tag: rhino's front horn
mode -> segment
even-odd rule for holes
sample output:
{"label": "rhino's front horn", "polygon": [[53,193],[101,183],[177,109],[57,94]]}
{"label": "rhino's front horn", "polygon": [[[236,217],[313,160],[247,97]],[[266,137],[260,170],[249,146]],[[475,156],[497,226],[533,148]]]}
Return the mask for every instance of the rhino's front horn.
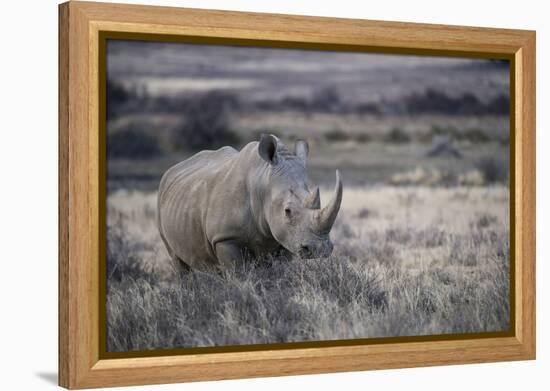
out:
{"label": "rhino's front horn", "polygon": [[304,200],[304,207],[310,209],[320,209],[320,194],[319,189],[317,186]]}
{"label": "rhino's front horn", "polygon": [[336,170],[336,183],[333,197],[332,198],[328,205],[327,205],[322,209],[318,212],[318,227],[320,232],[327,233],[330,231],[339,211],[341,204],[343,192],[343,187],[340,175],[339,170]]}

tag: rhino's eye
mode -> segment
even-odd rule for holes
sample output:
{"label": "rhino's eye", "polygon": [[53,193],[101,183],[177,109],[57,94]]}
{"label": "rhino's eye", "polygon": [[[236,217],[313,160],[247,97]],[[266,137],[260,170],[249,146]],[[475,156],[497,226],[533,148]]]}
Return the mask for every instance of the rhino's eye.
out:
{"label": "rhino's eye", "polygon": [[290,207],[289,209],[288,207],[284,209],[285,215],[286,217],[290,218],[292,213]]}

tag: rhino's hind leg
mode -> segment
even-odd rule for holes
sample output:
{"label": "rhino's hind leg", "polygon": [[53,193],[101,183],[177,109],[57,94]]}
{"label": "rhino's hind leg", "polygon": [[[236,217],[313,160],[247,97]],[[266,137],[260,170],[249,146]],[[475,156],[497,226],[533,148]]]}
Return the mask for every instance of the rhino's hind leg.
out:
{"label": "rhino's hind leg", "polygon": [[238,245],[235,241],[224,241],[216,243],[215,248],[215,252],[219,263],[218,268],[223,272],[234,272],[238,263],[242,261],[243,256],[242,247]]}
{"label": "rhino's hind leg", "polygon": [[[165,237],[161,229],[159,229],[160,236],[170,257],[170,263],[171,267],[176,275],[180,276],[188,274],[191,270],[191,267],[187,263],[182,260],[175,254]],[[160,227],[160,223],[159,226]]]}
{"label": "rhino's hind leg", "polygon": [[186,275],[192,271],[191,267],[185,262],[180,259],[179,257],[175,256],[171,256],[171,264],[174,271],[176,275],[181,276],[182,276]]}
{"label": "rhino's hind leg", "polygon": [[175,274],[179,276],[188,274],[191,270],[191,268],[187,263],[182,260],[176,255],[174,253],[168,245],[163,236],[162,238],[164,242],[170,258],[170,265]]}

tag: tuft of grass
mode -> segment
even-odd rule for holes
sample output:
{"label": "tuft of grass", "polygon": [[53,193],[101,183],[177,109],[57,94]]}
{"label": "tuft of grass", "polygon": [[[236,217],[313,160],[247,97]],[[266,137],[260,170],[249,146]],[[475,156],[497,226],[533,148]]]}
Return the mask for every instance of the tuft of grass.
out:
{"label": "tuft of grass", "polygon": [[392,128],[389,132],[384,138],[384,141],[390,143],[407,143],[411,141],[411,136],[400,128]]}
{"label": "tuft of grass", "polygon": [[358,133],[354,138],[354,140],[360,143],[366,143],[371,141],[372,139],[372,138],[369,134],[365,133]]}
{"label": "tuft of grass", "polygon": [[464,131],[458,138],[460,139],[467,140],[473,143],[485,143],[490,141],[489,137],[484,130],[476,128],[472,128]]}
{"label": "tuft of grass", "polygon": [[341,142],[348,141],[352,139],[351,135],[339,129],[333,129],[333,130],[326,132],[324,135],[327,141],[332,142]]}
{"label": "tuft of grass", "polygon": [[490,184],[499,182],[504,183],[508,180],[508,167],[504,161],[493,157],[487,157],[481,159],[476,162],[476,168],[481,172],[483,176],[485,181]]}
{"label": "tuft of grass", "polygon": [[284,259],[272,259],[268,261],[251,261],[239,270],[227,273],[224,277],[197,272],[156,283],[146,278],[125,278],[120,281],[111,280],[107,303],[108,341],[108,351],[118,351],[198,346],[227,345],[254,343],[286,342],[325,339],[329,336],[338,335],[348,316],[358,309],[367,313],[378,311],[387,305],[387,294],[380,286],[380,278],[376,270],[365,265],[353,264],[342,258],[329,258],[321,260],[291,261]]}
{"label": "tuft of grass", "polygon": [[324,134],[325,139],[330,142],[344,142],[352,140],[361,143],[366,143],[371,141],[372,139],[370,135],[366,133],[360,133],[354,135],[341,130],[342,129],[334,129],[329,131]]}

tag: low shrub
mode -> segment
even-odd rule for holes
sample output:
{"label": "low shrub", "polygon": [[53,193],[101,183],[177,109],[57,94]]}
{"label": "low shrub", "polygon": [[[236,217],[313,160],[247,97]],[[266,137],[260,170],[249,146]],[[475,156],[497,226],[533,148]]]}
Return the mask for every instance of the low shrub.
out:
{"label": "low shrub", "polygon": [[400,128],[392,128],[390,132],[386,134],[384,138],[385,142],[392,143],[407,143],[411,141],[411,136]]}
{"label": "low shrub", "polygon": [[222,146],[229,145],[236,145],[239,141],[238,135],[231,129],[229,121],[229,114],[239,103],[235,96],[220,92],[214,91],[198,96],[194,99],[189,99],[184,108],[184,114],[181,125],[175,130],[175,143],[177,148],[189,150],[216,149]]}
{"label": "low shrub", "polygon": [[481,159],[476,162],[476,167],[482,174],[486,182],[489,183],[506,182],[508,178],[508,168],[506,163],[502,160],[492,157],[486,157]]}
{"label": "low shrub", "polygon": [[467,93],[454,97],[449,95],[442,91],[432,88],[427,88],[424,92],[411,94],[403,99],[403,104],[407,113],[412,114],[437,113],[448,115],[485,115],[489,114],[500,115],[504,115],[509,113],[509,97],[505,95],[498,95],[491,99],[489,102],[485,103],[471,93]]}
{"label": "low shrub", "polygon": [[130,158],[135,159],[139,158],[144,159],[152,158],[157,156],[162,152],[157,139],[152,135],[144,130],[132,126],[128,128],[119,130],[108,134],[107,139],[107,156],[110,158]]}
{"label": "low shrub", "polygon": [[339,129],[333,129],[333,130],[326,132],[324,135],[327,140],[327,141],[334,142],[342,142],[351,140],[352,138],[350,134],[343,131]]}

